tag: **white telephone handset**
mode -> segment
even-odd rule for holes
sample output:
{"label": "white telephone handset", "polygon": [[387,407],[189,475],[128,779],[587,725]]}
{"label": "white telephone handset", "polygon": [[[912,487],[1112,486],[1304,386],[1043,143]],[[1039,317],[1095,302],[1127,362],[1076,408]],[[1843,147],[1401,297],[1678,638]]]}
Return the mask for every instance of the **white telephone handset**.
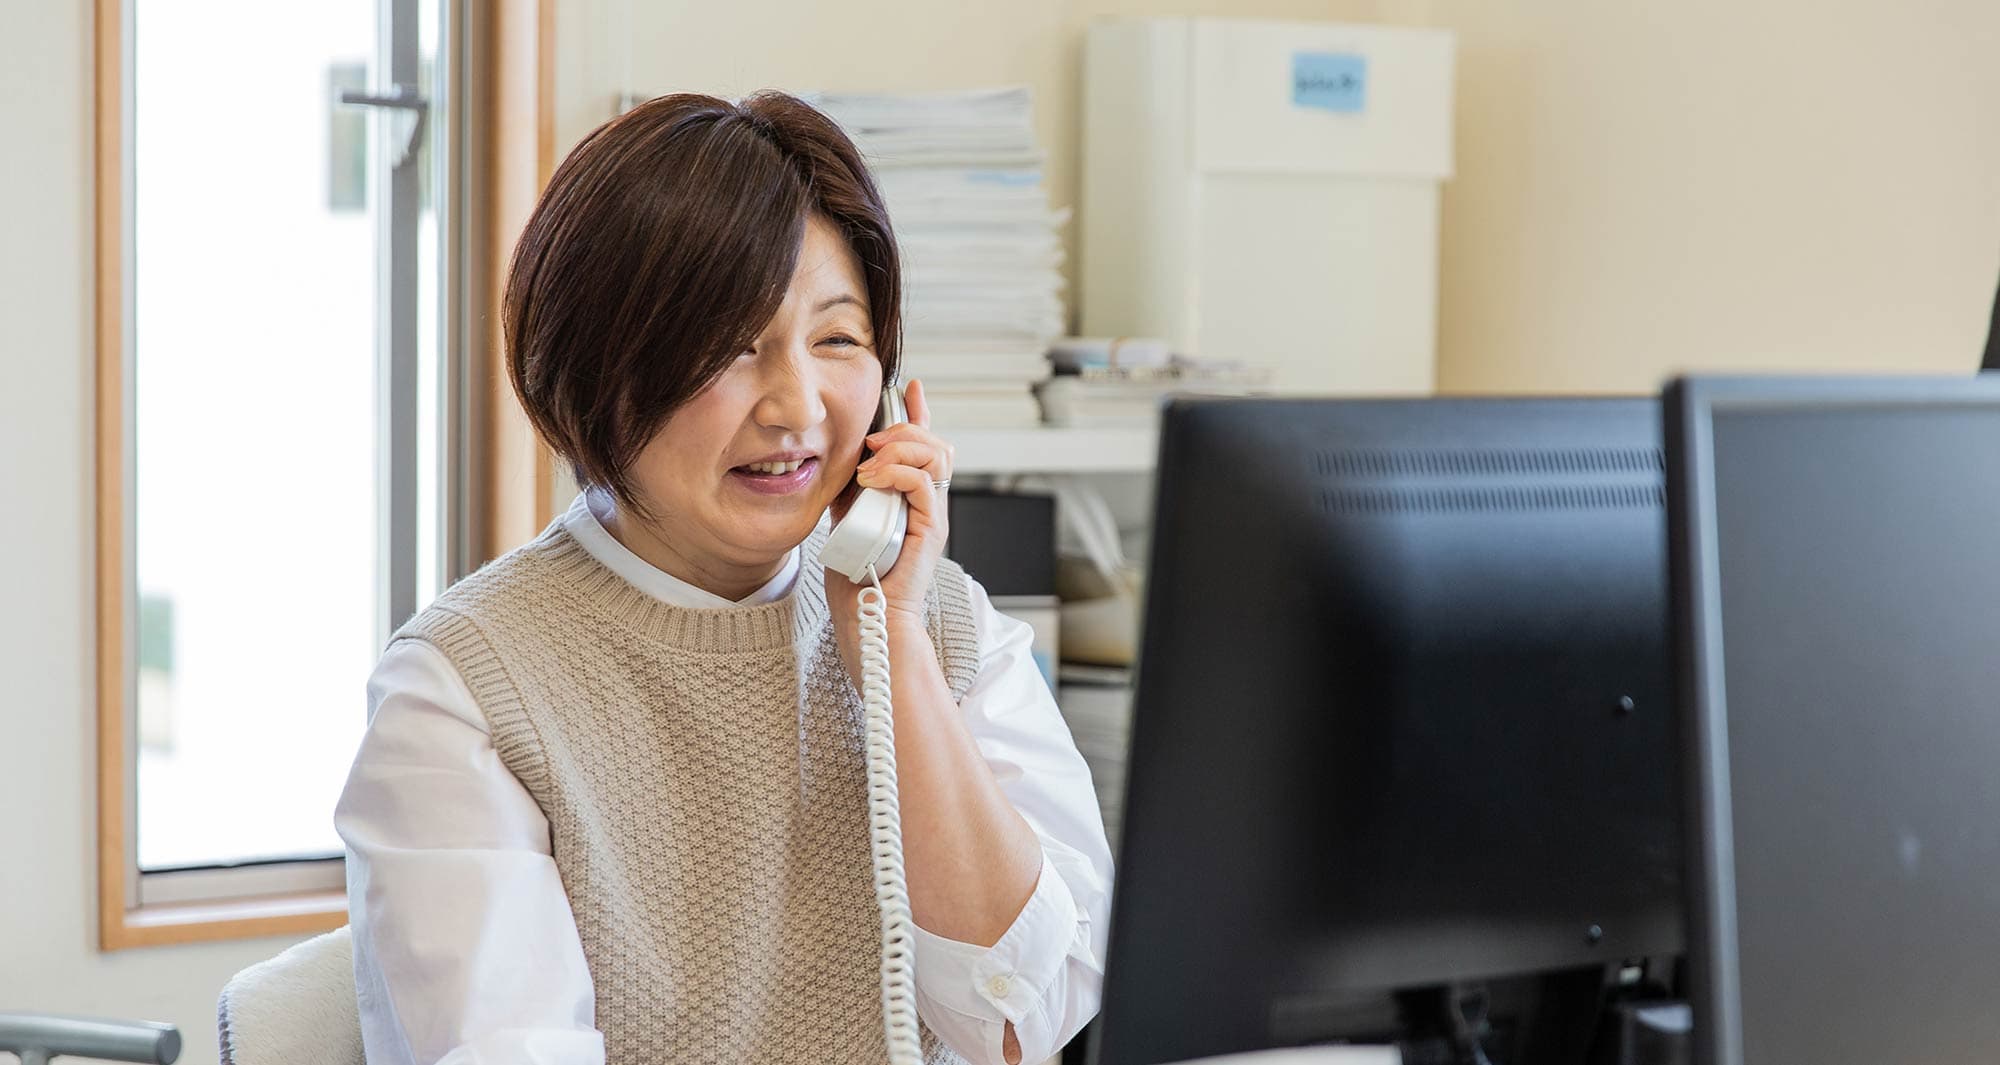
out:
{"label": "white telephone handset", "polygon": [[[821,551],[822,562],[857,584],[868,583],[871,565],[878,577],[888,572],[898,557],[907,527],[907,503],[902,493],[893,489],[861,488],[841,521],[832,529]],[[893,383],[884,388],[872,432],[909,421],[900,385]]]}
{"label": "white telephone handset", "polygon": [[[907,529],[907,502],[899,490],[863,487],[821,547],[821,562],[859,585],[859,621],[867,785],[874,889],[881,919],[882,939],[881,980],[884,1029],[889,1065],[921,1065],[922,1050],[915,1002],[913,922],[904,871],[897,786],[885,598],[879,579],[897,561]],[[891,382],[884,390],[874,427],[876,431],[908,420],[900,385]]]}

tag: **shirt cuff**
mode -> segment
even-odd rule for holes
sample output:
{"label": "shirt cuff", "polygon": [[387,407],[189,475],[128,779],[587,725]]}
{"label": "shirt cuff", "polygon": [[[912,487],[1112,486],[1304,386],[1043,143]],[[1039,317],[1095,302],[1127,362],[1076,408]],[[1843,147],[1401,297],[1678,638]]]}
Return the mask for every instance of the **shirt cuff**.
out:
{"label": "shirt cuff", "polygon": [[1079,921],[1072,894],[1044,850],[1041,871],[1033,894],[1005,934],[990,948],[937,936],[914,924],[916,980],[925,993],[944,1006],[967,1016],[1014,1022],[1018,1033],[1026,1019],[1037,1012],[1047,993],[1062,973],[1077,935]]}

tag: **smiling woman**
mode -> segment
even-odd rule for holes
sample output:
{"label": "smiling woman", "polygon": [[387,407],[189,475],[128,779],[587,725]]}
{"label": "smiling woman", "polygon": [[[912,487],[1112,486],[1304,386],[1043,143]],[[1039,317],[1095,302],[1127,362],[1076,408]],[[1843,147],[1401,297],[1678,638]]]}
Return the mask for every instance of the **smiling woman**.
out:
{"label": "smiling woman", "polygon": [[763,330],[663,424],[628,465],[624,477],[643,499],[676,501],[670,512],[652,508],[615,516],[611,531],[651,563],[735,600],[771,578],[775,561],[804,539],[852,478],[886,370],[878,356],[861,263],[830,219],[816,211],[807,218],[788,288]]}
{"label": "smiling woman", "polygon": [[[562,163],[520,240],[506,292],[504,315],[510,372],[536,429],[570,464],[577,484],[603,484],[626,509],[649,513],[626,473],[665,415],[708,386],[748,350],[785,302],[812,218],[838,237],[805,249],[817,286],[814,315],[842,309],[876,340],[871,349],[884,377],[894,378],[900,359],[900,266],[887,212],[857,152],[832,121],[793,97],[771,92],[735,104],[687,93],[653,99],[590,133]],[[828,261],[841,250],[852,256],[853,264]]]}
{"label": "smiling woman", "polygon": [[[646,102],[588,135],[552,176],[517,247],[502,308],[512,380],[531,420],[584,490],[539,536],[455,584],[395,635],[369,682],[371,721],[335,817],[346,846],[356,971],[369,1062],[388,1065],[466,1055],[544,1059],[883,1062],[890,1046],[927,1062],[1038,1063],[1062,1048],[1098,1007],[1111,860],[1090,777],[1034,661],[1029,627],[995,611],[983,588],[943,555],[952,447],[933,432],[921,384],[906,386],[909,420],[869,434],[885,382],[896,380],[901,292],[896,242],[873,179],[839,126],[795,97],[765,92],[738,103],[684,94]],[[864,727],[855,586],[819,561],[829,522],[853,483],[902,495],[908,533],[881,584],[870,690],[893,678],[893,764],[907,905],[876,900],[890,851],[871,835],[885,699]],[[914,979],[886,997],[892,957],[913,963]]]}

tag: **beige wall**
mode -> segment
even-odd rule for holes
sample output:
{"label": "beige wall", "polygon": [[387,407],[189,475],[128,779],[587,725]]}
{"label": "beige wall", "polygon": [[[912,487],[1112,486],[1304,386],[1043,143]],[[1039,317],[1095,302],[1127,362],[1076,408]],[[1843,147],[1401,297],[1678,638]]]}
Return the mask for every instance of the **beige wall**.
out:
{"label": "beige wall", "polygon": [[1076,203],[1082,31],[1096,15],[1200,14],[1396,22],[1447,27],[1459,33],[1458,174],[1445,188],[1440,309],[1440,386],[1449,391],[1644,391],[1679,368],[1962,368],[1974,362],[2000,261],[2000,7],[1991,0],[1702,0],[1666,5],[1623,0],[1256,0],[1198,3],[1055,0],[976,4],[879,1],[723,5],[573,0],[559,19],[558,151],[610,116],[616,92],[704,91],[735,95],[757,88],[905,89],[1031,84],[1055,204]]}
{"label": "beige wall", "polygon": [[1950,371],[1976,366],[2000,261],[2000,5],[1990,0],[1703,0],[1657,5],[1620,0],[1436,0],[1421,17],[1461,33],[1457,176],[1444,197],[1440,340],[1441,382],[1450,390],[1648,390],[1678,368],[1827,368]]}
{"label": "beige wall", "polygon": [[91,4],[14,2],[0,10],[0,159],[0,204],[9,205],[0,251],[0,549],[8,558],[0,619],[0,1008],[169,1021],[182,1029],[184,1065],[216,1062],[215,1000],[222,985],[237,969],[283,950],[289,940],[275,939],[98,953],[96,941],[92,424],[93,264]]}

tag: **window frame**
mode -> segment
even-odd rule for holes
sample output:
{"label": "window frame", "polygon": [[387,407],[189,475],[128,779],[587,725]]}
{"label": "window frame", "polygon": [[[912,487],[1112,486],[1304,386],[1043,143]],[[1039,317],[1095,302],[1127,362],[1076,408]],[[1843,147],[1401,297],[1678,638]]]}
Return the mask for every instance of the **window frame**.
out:
{"label": "window frame", "polygon": [[[133,427],[132,205],[131,0],[94,0],[95,512],[98,943],[100,951],[262,936],[304,936],[332,930],[347,922],[344,860],[338,857],[141,873],[137,859],[137,595],[133,586],[136,516],[131,502]],[[438,296],[447,352],[463,350],[462,371],[443,394],[446,447],[441,489],[448,518],[443,565],[446,584],[547,524],[552,466],[510,391],[499,332],[487,326],[503,285],[507,255],[553,165],[554,0],[441,0],[450,28],[445,76],[453,100],[444,137],[449,206],[440,212],[443,274]],[[491,117],[482,124],[465,120],[474,113]]]}

